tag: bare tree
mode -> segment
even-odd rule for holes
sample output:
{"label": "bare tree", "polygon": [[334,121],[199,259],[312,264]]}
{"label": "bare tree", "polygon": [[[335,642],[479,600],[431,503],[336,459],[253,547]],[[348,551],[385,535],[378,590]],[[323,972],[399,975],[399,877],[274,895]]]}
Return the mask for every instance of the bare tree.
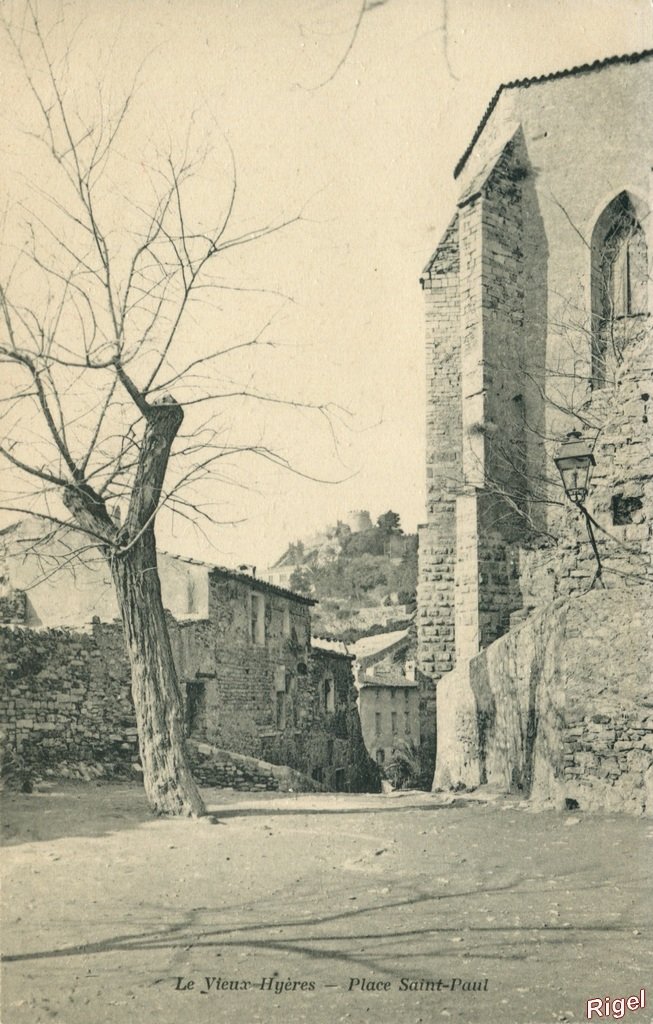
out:
{"label": "bare tree", "polygon": [[[264,344],[262,328],[251,338],[217,346],[206,355],[195,355],[183,329],[191,307],[219,283],[210,271],[224,254],[269,235],[300,219],[301,214],[264,226],[237,231],[234,224],[237,184],[234,160],[225,207],[208,227],[196,213],[206,204],[193,200],[191,189],[207,152],[193,150],[187,139],[181,158],[168,154],[145,166],[140,152],[124,153],[133,91],[113,114],[107,113],[101,97],[93,114],[82,115],[64,86],[72,52],[67,47],[63,63],[55,59],[52,26],[45,28],[34,5],[27,3],[22,24],[5,21],[5,30],[27,81],[39,120],[43,151],[52,168],[46,189],[32,189],[23,219],[25,240],[11,251],[10,265],[0,288],[4,425],[0,454],[30,486],[14,492],[10,509],[35,512],[58,533],[74,528],[109,565],[121,613],[129,656],[146,795],[155,813],[199,816],[205,809],[190,769],[185,745],[180,692],[162,602],[155,537],[156,517],[164,506],[195,521],[212,516],[187,490],[243,450],[278,463],[284,461],[267,447],[225,443],[215,423],[215,403],[235,395],[283,401],[212,377],[212,367],[231,352]],[[213,403],[212,414],[183,435],[184,409],[201,402]],[[127,165],[131,177],[121,193],[117,184]],[[118,193],[126,217],[124,223],[115,211]],[[121,522],[113,513],[116,505],[124,510]],[[311,406],[320,416],[326,408]]]}

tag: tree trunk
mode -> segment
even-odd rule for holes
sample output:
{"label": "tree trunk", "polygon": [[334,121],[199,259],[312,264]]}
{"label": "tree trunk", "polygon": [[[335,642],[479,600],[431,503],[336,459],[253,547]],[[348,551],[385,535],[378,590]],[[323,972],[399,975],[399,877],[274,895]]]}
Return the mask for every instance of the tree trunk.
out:
{"label": "tree trunk", "polygon": [[137,722],[145,791],[151,807],[157,814],[196,816],[205,814],[205,807],[190,769],[185,741],[181,698],[161,595],[153,527],[148,527],[129,551],[112,560],[112,572],[119,603],[132,673],[132,690]]}
{"label": "tree trunk", "polygon": [[137,722],[145,792],[152,808],[157,814],[196,816],[204,814],[205,808],[190,769],[184,734],[181,698],[163,605],[157,564],[154,525],[172,444],[183,419],[183,409],[171,398],[167,396],[150,405],[139,399],[146,423],[124,528],[118,528],[108,515],[104,499],[86,483],[77,481],[65,489],[64,502],[80,526],[98,538],[98,545],[109,562],[123,622],[124,633],[132,671],[132,690]]}

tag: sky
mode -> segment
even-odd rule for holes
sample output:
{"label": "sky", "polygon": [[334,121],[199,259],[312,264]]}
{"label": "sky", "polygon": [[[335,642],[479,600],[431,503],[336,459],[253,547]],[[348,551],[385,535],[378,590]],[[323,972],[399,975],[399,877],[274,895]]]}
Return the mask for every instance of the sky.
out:
{"label": "sky", "polygon": [[[392,508],[408,532],[424,519],[425,354],[420,273],[449,221],[456,196],[453,169],[498,84],[653,46],[653,21],[650,0],[448,0],[370,0],[353,37],[361,8],[358,0],[69,0],[64,6],[66,23],[77,26],[68,79],[83,97],[97,78],[111,97],[119,97],[137,73],[136,118],[121,145],[137,156],[150,145],[212,145],[213,163],[198,176],[195,198],[198,210],[225,204],[229,184],[227,139],[236,160],[238,182],[234,224],[242,231],[302,215],[285,229],[225,256],[220,279],[237,289],[192,312],[182,340],[193,355],[262,333],[269,345],[235,355],[223,378],[280,402],[225,401],[215,411],[215,424],[233,442],[266,445],[290,463],[292,472],[245,454],[226,479],[206,483],[218,523],[197,532],[178,517],[160,519],[158,532],[160,547],[220,564],[271,565],[290,541],[311,534],[355,509],[369,509],[373,518]],[[15,98],[2,115],[3,152],[11,202],[28,201],[27,183],[17,170],[28,162],[30,116],[15,61],[1,59],[3,86]],[[59,0],[41,0],[39,7],[46,19],[60,11]]]}

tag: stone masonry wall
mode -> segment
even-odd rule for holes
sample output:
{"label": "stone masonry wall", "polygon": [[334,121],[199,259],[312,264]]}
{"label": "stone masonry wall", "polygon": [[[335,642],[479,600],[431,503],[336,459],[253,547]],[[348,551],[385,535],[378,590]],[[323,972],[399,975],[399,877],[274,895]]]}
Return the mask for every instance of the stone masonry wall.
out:
{"label": "stone masonry wall", "polygon": [[[511,585],[510,568],[512,545],[524,534],[522,512],[526,509],[530,484],[527,459],[526,427],[527,415],[523,368],[526,292],[525,229],[522,206],[522,188],[528,165],[520,132],[508,143],[482,187],[481,194],[482,235],[481,250],[482,271],[481,300],[483,327],[482,355],[485,414],[481,421],[465,423],[465,430],[482,432],[478,443],[484,443],[484,474],[476,496],[477,545],[466,565],[466,575],[477,579],[477,650],[486,646],[506,631],[518,594]],[[467,657],[477,652],[467,645]]]}
{"label": "stone masonry wall", "polygon": [[[209,592],[210,619],[169,622],[174,657],[186,702],[187,726],[192,737],[217,747],[280,765],[288,765],[330,789],[373,792],[379,785],[377,769],[367,754],[362,738],[350,658],[311,648],[309,605],[264,589],[265,632],[258,643],[252,634],[251,619],[252,583],[215,573],[211,578]],[[333,687],[333,704],[327,707],[325,685]]]}
{"label": "stone masonry wall", "polygon": [[[596,461],[586,505],[597,523],[594,530],[603,566],[603,582],[607,588],[618,587],[629,580],[642,585],[642,601],[653,610],[653,436],[644,394],[653,394],[653,375],[650,368],[651,331],[647,326],[624,351],[623,360],[610,384],[590,395],[584,409],[585,416],[600,429],[594,451]],[[541,607],[556,597],[579,593],[590,585],[597,567],[583,518],[571,503],[562,501],[552,514],[551,528],[557,539],[519,552],[519,583],[524,611]]]}
{"label": "stone masonry wall", "polygon": [[[380,788],[380,776],[376,763],[372,760],[364,741],[356,691],[353,684],[352,660],[348,657],[317,649],[312,654],[310,676],[313,698],[311,725],[295,738],[298,745],[297,762],[303,772],[320,781],[330,790],[345,789],[352,792],[377,792]],[[325,705],[325,685],[328,681],[334,685],[334,711],[329,711]]]}
{"label": "stone masonry wall", "polygon": [[24,591],[9,590],[8,592],[0,596],[0,623],[24,623],[26,619],[27,607],[27,596]]}
{"label": "stone masonry wall", "polygon": [[310,710],[310,699],[306,684],[310,654],[310,606],[270,592],[261,591],[264,603],[265,633],[258,639],[251,634],[251,603],[254,593],[246,582],[217,575],[210,580],[209,607],[210,659],[215,678],[206,680],[202,720],[197,729],[210,743],[267,759],[278,731],[289,731],[301,727]]}
{"label": "stone masonry wall", "polygon": [[130,669],[124,652],[121,627],[95,625],[85,631],[72,631],[64,628],[35,630],[13,626],[0,627],[0,678],[4,681],[0,696],[0,715],[8,748],[24,764],[37,770],[81,764],[99,764],[104,771],[127,772],[139,761],[136,725],[131,697]]}
{"label": "stone masonry wall", "polygon": [[434,786],[493,784],[505,792],[520,792],[538,802],[552,802],[560,807],[572,799],[581,808],[653,813],[653,698],[649,689],[653,659],[650,645],[649,610],[638,589],[621,588],[617,590],[594,590],[567,600],[560,600],[529,619],[438,683],[439,748]]}
{"label": "stone masonry wall", "polygon": [[[492,774],[510,788],[561,794],[560,783],[584,785],[582,806],[596,798],[603,806],[642,805],[641,732],[648,724],[646,693],[640,688],[637,709],[628,696],[627,672],[621,683],[621,642],[653,609],[653,520],[651,319],[640,303],[619,319],[617,349],[603,387],[592,381],[594,231],[603,211],[626,189],[648,240],[649,277],[635,282],[638,295],[648,289],[648,311],[653,310],[653,229],[646,198],[650,192],[651,139],[648,119],[653,63],[649,57],[504,90],[462,170],[458,205],[460,384],[457,400],[462,406],[461,446],[447,456],[455,462],[462,450],[463,477],[442,498],[457,503],[458,528],[449,539],[455,558],[455,668],[437,682],[438,777],[459,782]],[[596,466],[586,505],[594,519],[605,590],[598,590],[597,565],[582,514],[565,497],[552,459],[559,438],[576,426],[595,441]],[[596,601],[600,640],[590,640],[597,652],[593,688],[588,689],[580,660],[566,679],[565,692],[556,684],[569,648],[557,608],[588,608]],[[447,381],[448,363],[433,346],[428,380],[436,417],[443,404],[458,415]],[[436,594],[423,572],[417,614],[427,621]],[[650,653],[639,634],[637,654],[625,647],[626,665]],[[456,257],[443,242],[435,257],[454,266]],[[560,652],[537,630],[542,622],[548,622]],[[434,638],[428,654],[432,666],[445,648]],[[586,702],[582,716],[574,720],[571,706],[580,694]],[[602,708],[598,691],[612,686],[610,708]],[[438,324],[428,323],[429,337],[438,338]],[[633,615],[621,615],[617,594]],[[445,308],[444,331],[449,332],[452,320]],[[574,630],[572,611],[565,622]],[[429,525],[436,522],[429,504]]]}
{"label": "stone masonry wall", "polygon": [[[463,434],[470,434],[468,462],[482,459],[475,497],[477,508],[472,510],[470,495],[458,499],[465,507],[459,514],[457,574],[459,578],[457,621],[464,633],[456,638],[459,656],[470,656],[505,633],[513,613],[522,607],[521,594],[516,582],[519,548],[543,522],[541,503],[536,500],[544,490],[540,479],[544,462],[542,431],[544,413],[541,391],[544,374],[546,330],[546,270],[547,248],[523,135],[519,130],[508,143],[480,187],[482,237],[480,241],[481,267],[482,353],[472,361],[482,363],[484,407],[479,401],[475,416],[470,398],[463,392]],[[476,527],[475,544],[465,539],[473,521]],[[475,468],[466,464],[466,479],[469,473]]]}
{"label": "stone masonry wall", "polygon": [[[122,626],[97,623],[85,630],[61,628],[31,629],[13,625],[0,627],[0,717],[3,746],[3,772],[19,781],[52,776],[87,780],[100,777],[142,777],[131,689],[130,668],[123,647]],[[188,748],[194,772],[200,784],[246,790],[277,790],[281,788],[311,788],[309,783],[295,775],[284,781],[283,771],[263,762],[191,743]]]}
{"label": "stone masonry wall", "polygon": [[458,241],[458,216],[449,225],[437,250],[421,278],[425,302],[426,324],[426,367],[428,394],[426,432],[427,523],[419,529],[418,613],[417,621],[418,656],[421,684],[420,704],[421,742],[424,749],[433,749],[435,740],[435,700],[434,681],[451,668],[455,653],[454,636],[455,493],[461,474],[460,351],[460,297]]}
{"label": "stone masonry wall", "polygon": [[[244,615],[239,647],[230,646],[224,618],[224,631],[208,619],[169,624],[173,651],[185,699],[188,730],[192,738],[231,752],[268,761],[274,765],[288,765],[330,789],[342,788],[351,791],[374,791],[378,786],[378,774],[363,745],[350,657],[300,646],[296,637],[284,638],[280,622],[274,621],[279,608],[270,607],[269,646],[263,651],[251,642]],[[237,620],[245,608],[244,597],[222,590],[213,599],[228,602]],[[333,686],[333,708],[326,707],[325,685]],[[304,622],[304,613],[298,613],[298,627]],[[276,625],[282,631],[275,639]]]}

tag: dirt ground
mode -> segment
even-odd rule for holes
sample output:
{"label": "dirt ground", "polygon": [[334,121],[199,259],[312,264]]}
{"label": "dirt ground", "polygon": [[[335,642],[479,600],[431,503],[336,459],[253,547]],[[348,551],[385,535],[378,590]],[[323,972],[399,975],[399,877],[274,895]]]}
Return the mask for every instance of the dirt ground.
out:
{"label": "dirt ground", "polygon": [[[650,844],[653,821],[622,817],[531,811],[513,801],[476,795],[458,799],[422,793],[378,795],[247,795],[211,790],[205,792],[218,823],[151,819],[137,786],[67,784],[29,795],[5,794],[3,816],[3,1024],[204,1024],[210,1022],[425,1024],[432,1021],[493,1024],[585,1020],[587,998],[630,996],[647,987],[651,1006],[652,900]],[[648,1007],[624,1015],[638,1024],[653,1019]]]}

